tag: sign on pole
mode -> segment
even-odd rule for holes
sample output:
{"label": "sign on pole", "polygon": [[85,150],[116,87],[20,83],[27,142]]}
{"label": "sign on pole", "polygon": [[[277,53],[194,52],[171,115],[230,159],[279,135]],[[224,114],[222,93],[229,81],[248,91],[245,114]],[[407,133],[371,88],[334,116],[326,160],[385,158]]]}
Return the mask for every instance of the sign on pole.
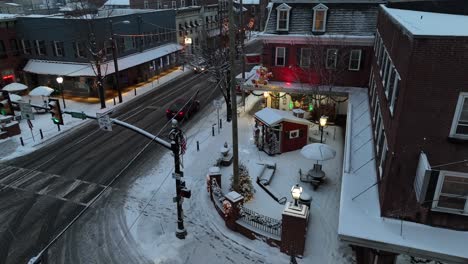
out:
{"label": "sign on pole", "polygon": [[107,131],[112,131],[112,123],[108,114],[104,114],[98,113],[96,114],[97,116],[98,122],[100,129]]}
{"label": "sign on pole", "polygon": [[220,109],[221,109],[223,102],[220,100],[215,100],[214,99],[213,104],[215,107],[215,108],[219,110]]}
{"label": "sign on pole", "polygon": [[28,103],[23,102],[19,102],[19,105],[21,113],[21,118],[24,119],[30,120],[34,120],[34,114],[33,114],[31,105]]}

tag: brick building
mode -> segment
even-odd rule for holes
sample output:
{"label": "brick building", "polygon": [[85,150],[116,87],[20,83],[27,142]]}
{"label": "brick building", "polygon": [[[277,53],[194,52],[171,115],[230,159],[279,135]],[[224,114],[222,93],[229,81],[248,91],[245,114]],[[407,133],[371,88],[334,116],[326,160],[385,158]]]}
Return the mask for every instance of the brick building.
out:
{"label": "brick building", "polygon": [[[468,238],[467,197],[468,190],[467,143],[468,135],[468,78],[461,69],[467,69],[468,30],[464,25],[468,24],[468,16],[390,8],[380,5],[368,96],[369,100],[352,108],[349,126],[358,130],[347,134],[357,142],[353,146],[349,145],[348,156],[343,174],[340,207],[339,238],[351,245],[356,253],[357,263],[375,264],[398,263],[398,255],[403,254],[446,263],[468,263],[465,242]],[[359,120],[364,115],[366,120]]]}
{"label": "brick building", "polygon": [[1,87],[12,82],[16,82],[19,77],[17,70],[21,62],[21,53],[19,48],[19,44],[16,37],[16,15],[1,14],[0,17],[0,78],[0,87]]}

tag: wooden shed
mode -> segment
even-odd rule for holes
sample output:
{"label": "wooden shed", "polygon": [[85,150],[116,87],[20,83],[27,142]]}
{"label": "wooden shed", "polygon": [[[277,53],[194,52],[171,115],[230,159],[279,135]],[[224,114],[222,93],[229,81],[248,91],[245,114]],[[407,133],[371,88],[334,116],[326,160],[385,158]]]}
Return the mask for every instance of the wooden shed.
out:
{"label": "wooden shed", "polygon": [[294,116],[292,112],[269,108],[265,108],[257,112],[254,115],[255,120],[254,135],[256,145],[260,149],[271,155],[300,149],[308,143],[309,125],[313,124],[305,119]]}

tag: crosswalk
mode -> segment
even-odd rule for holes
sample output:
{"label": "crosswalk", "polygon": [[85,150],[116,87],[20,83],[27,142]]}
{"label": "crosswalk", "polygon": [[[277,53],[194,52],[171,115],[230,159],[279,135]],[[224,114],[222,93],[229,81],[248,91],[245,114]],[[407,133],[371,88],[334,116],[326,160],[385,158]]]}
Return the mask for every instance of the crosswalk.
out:
{"label": "crosswalk", "polygon": [[92,201],[92,199],[102,191],[106,186],[77,179],[71,179],[57,175],[29,169],[0,164],[0,191],[8,188],[50,197],[84,206],[88,206]]}

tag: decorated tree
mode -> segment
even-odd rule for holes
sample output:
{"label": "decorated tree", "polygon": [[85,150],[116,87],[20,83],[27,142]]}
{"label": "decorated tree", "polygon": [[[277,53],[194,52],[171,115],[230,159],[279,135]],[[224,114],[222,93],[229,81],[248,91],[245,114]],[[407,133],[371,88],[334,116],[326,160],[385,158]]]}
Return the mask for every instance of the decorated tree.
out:
{"label": "decorated tree", "polygon": [[[254,190],[252,182],[247,168],[244,164],[240,163],[239,166],[239,190],[238,192],[244,197],[244,201],[248,201],[252,199],[253,197]],[[231,176],[231,191],[234,190],[232,184],[232,180],[233,178]]]}

